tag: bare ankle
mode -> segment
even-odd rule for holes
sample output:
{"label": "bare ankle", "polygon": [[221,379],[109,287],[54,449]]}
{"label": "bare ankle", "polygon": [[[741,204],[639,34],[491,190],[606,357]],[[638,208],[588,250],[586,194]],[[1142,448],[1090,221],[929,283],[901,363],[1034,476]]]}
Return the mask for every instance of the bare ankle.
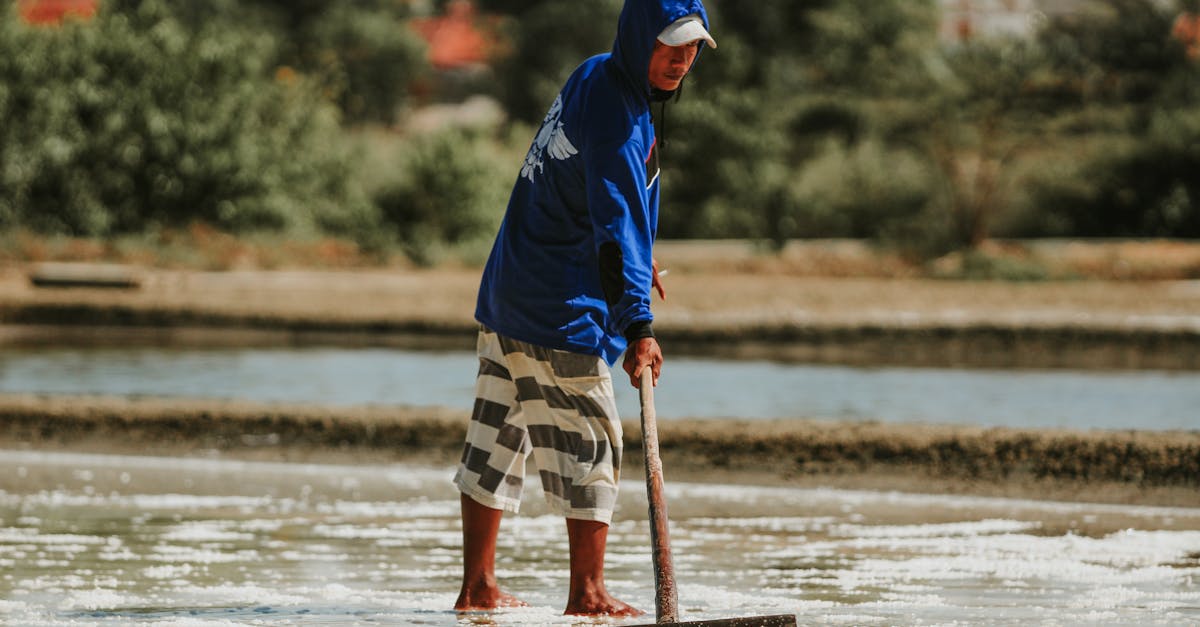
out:
{"label": "bare ankle", "polygon": [[572,590],[564,614],[569,615],[605,616],[631,617],[644,615],[644,612],[617,599],[608,593],[602,580]]}
{"label": "bare ankle", "polygon": [[498,584],[494,574],[473,574],[473,575],[464,575],[462,589],[465,590],[485,590],[498,588]]}
{"label": "bare ankle", "polygon": [[459,611],[484,610],[491,610],[510,607],[524,607],[529,605],[515,596],[501,590],[493,577],[485,577],[464,583],[454,607]]}

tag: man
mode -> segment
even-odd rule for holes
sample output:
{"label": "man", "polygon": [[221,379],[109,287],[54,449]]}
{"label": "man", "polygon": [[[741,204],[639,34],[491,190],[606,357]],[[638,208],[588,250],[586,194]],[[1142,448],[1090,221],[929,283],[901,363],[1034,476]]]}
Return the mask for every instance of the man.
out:
{"label": "man", "polygon": [[701,0],[625,0],[613,52],[588,59],[570,77],[549,110],[523,164],[482,279],[475,317],[481,324],[476,401],[456,482],[462,494],[464,581],[455,609],[470,610],[525,605],[499,588],[494,573],[496,539],[502,514],[519,508],[526,456],[532,453],[549,507],[566,518],[570,552],[570,583],[565,614],[631,616],[643,613],[607,593],[603,576],[607,532],[617,494],[622,435],[609,368],[624,351],[624,368],[635,388],[643,369],[650,367],[656,384],[664,359],[651,327],[650,290],[664,294],[652,256],[658,213],[658,160],[650,104],[673,96],[704,44],[715,47]]}

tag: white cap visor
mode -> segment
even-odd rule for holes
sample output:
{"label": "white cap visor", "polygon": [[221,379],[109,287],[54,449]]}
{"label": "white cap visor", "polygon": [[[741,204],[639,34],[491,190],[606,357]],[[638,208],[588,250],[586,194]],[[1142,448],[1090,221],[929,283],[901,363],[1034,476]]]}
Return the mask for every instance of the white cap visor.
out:
{"label": "white cap visor", "polygon": [[717,45],[715,41],[705,28],[702,19],[697,15],[690,15],[677,20],[667,27],[659,34],[657,39],[668,46],[682,46],[702,39],[711,47],[715,49]]}

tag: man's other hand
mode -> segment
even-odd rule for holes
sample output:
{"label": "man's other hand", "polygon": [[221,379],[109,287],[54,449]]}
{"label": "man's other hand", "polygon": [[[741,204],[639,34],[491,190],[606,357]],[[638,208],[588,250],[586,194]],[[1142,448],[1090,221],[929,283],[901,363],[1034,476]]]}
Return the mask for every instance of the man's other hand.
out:
{"label": "man's other hand", "polygon": [[659,345],[656,339],[652,337],[637,340],[630,344],[626,350],[623,364],[623,368],[630,377],[631,385],[636,388],[640,388],[640,378],[643,368],[650,367],[653,375],[653,384],[657,385],[663,362],[663,356]]}
{"label": "man's other hand", "polygon": [[653,274],[652,279],[652,288],[656,290],[660,297],[660,299],[665,301],[665,289],[661,279],[667,272],[664,270],[660,272],[657,260],[652,260],[652,270]]}

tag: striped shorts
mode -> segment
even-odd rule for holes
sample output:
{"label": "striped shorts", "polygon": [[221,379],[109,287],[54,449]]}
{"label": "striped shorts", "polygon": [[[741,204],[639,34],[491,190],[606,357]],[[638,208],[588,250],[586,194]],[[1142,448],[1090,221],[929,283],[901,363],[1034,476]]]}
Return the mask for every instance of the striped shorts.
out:
{"label": "striped shorts", "polygon": [[622,430],[615,402],[612,380],[608,365],[599,357],[540,347],[502,336],[485,327],[481,329],[477,344],[480,365],[476,383],[476,399],[466,436],[466,444],[454,481],[462,492],[487,507],[515,512],[519,509],[527,456],[532,454],[550,510],[569,518],[610,523],[618,491],[618,479],[622,450]]}

